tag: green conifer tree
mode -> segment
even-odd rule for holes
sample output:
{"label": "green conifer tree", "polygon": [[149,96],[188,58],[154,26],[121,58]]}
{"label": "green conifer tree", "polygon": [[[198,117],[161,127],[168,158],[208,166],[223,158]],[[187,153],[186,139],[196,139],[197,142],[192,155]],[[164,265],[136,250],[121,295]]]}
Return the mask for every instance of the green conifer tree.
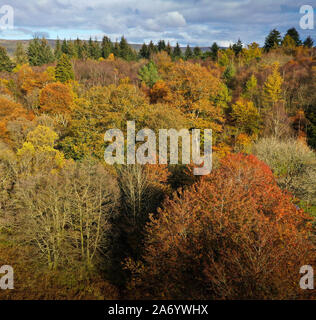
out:
{"label": "green conifer tree", "polygon": [[0,71],[4,71],[11,72],[14,67],[14,65],[10,59],[5,48],[0,46]]}
{"label": "green conifer tree", "polygon": [[281,40],[281,35],[279,31],[275,29],[273,29],[266,38],[265,41],[264,48],[266,52],[270,51],[272,48],[280,46]]}
{"label": "green conifer tree", "polygon": [[62,55],[58,61],[57,65],[55,69],[55,76],[56,80],[61,82],[64,83],[70,80],[73,80],[74,78],[74,72],[73,67],[69,58],[66,54],[62,54]]}
{"label": "green conifer tree", "polygon": [[16,46],[16,49],[14,53],[14,59],[16,64],[21,65],[22,65],[28,62],[27,56],[22,43],[20,42],[18,42]]}
{"label": "green conifer tree", "polygon": [[186,60],[194,58],[193,57],[193,53],[189,45],[187,45],[187,47],[185,51],[185,54],[184,55]]}

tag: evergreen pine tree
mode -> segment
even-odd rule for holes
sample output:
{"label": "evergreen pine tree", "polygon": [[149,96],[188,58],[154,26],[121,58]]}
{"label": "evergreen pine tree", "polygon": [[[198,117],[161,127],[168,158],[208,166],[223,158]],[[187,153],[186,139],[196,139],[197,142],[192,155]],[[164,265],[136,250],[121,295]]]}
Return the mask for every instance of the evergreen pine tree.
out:
{"label": "evergreen pine tree", "polygon": [[312,36],[308,36],[304,42],[304,46],[308,48],[312,48],[314,44],[314,42],[312,38],[310,37]]}
{"label": "evergreen pine tree", "polygon": [[94,54],[93,58],[97,60],[102,56],[102,51],[100,45],[100,44],[96,38],[93,43],[94,49]]}
{"label": "evergreen pine tree", "polygon": [[202,52],[200,48],[201,47],[196,46],[193,50],[194,57],[196,58],[200,58],[202,56]]}
{"label": "evergreen pine tree", "polygon": [[62,43],[61,49],[62,53],[67,54],[68,54],[68,44],[66,39],[64,39]]}
{"label": "evergreen pine tree", "polygon": [[34,38],[29,44],[27,51],[27,54],[28,60],[31,66],[40,66],[44,64],[50,63],[54,61],[54,55],[53,55],[51,47],[49,46],[47,42],[44,38],[40,40],[38,38]]}
{"label": "evergreen pine tree", "polygon": [[154,53],[156,53],[158,51],[156,46],[154,45],[153,41],[150,41],[149,45],[148,46],[148,54],[150,58]]}
{"label": "evergreen pine tree", "polygon": [[14,53],[14,59],[16,64],[21,65],[26,64],[28,60],[22,43],[20,42],[18,42],[16,48],[16,49]]}
{"label": "evergreen pine tree", "polygon": [[57,38],[54,52],[54,55],[57,60],[61,57],[62,53],[61,45],[60,42],[59,38]]}
{"label": "evergreen pine tree", "polygon": [[182,52],[178,42],[177,42],[176,46],[173,51],[173,58],[181,58],[182,54]]}
{"label": "evergreen pine tree", "polygon": [[108,58],[108,57],[113,50],[113,45],[110,39],[106,36],[104,36],[102,40],[101,49],[101,55],[104,59]]}
{"label": "evergreen pine tree", "polygon": [[149,63],[140,69],[139,74],[140,79],[145,82],[147,86],[151,87],[160,79],[157,68],[154,62],[152,61],[149,62]]}
{"label": "evergreen pine tree", "polygon": [[295,42],[296,46],[298,46],[302,45],[298,31],[294,28],[292,28],[288,30],[285,36],[286,38],[286,36],[290,36]]}
{"label": "evergreen pine tree", "polygon": [[149,59],[149,51],[147,45],[144,43],[141,48],[139,52],[139,55],[140,57],[145,59]]}
{"label": "evergreen pine tree", "polygon": [[266,38],[265,41],[264,48],[267,52],[273,48],[280,45],[281,41],[281,35],[279,31],[275,29],[273,29]]}
{"label": "evergreen pine tree", "polygon": [[55,61],[54,55],[52,49],[45,38],[42,38],[40,44],[41,62],[42,64],[46,64],[51,63]]}
{"label": "evergreen pine tree", "polygon": [[62,55],[58,61],[57,65],[55,69],[55,76],[56,80],[61,82],[63,83],[74,79],[74,72],[73,67],[69,58],[66,54],[62,54]]}
{"label": "evergreen pine tree", "polygon": [[169,55],[171,56],[172,52],[172,48],[169,42],[168,43],[165,50],[168,54]]}
{"label": "evergreen pine tree", "polygon": [[243,45],[240,39],[238,39],[238,41],[234,44],[233,44],[232,49],[234,52],[236,57],[237,56],[238,56],[241,51],[242,51]]}
{"label": "evergreen pine tree", "polygon": [[0,46],[0,71],[4,71],[11,72],[14,67],[13,63],[12,62],[9,57],[5,48]]}
{"label": "evergreen pine tree", "polygon": [[81,59],[85,60],[89,58],[89,49],[88,45],[86,41],[83,41],[83,43],[80,49],[79,54],[82,58]]}
{"label": "evergreen pine tree", "polygon": [[219,48],[216,42],[214,42],[211,47],[210,49],[211,55],[213,61],[217,61]]}
{"label": "evergreen pine tree", "polygon": [[120,47],[118,42],[116,40],[115,44],[114,42],[113,53],[115,57],[119,57],[120,55]]}
{"label": "evergreen pine tree", "polygon": [[189,45],[187,45],[187,47],[185,51],[185,59],[188,59],[186,60],[193,58],[193,53]]}
{"label": "evergreen pine tree", "polygon": [[159,52],[162,51],[164,51],[166,49],[166,45],[164,40],[160,40],[158,43],[157,48]]}
{"label": "evergreen pine tree", "polygon": [[119,44],[119,55],[121,58],[129,61],[134,59],[135,58],[135,54],[133,50],[129,45],[127,41],[123,35],[122,37]]}
{"label": "evergreen pine tree", "polygon": [[77,36],[77,38],[74,42],[74,51],[75,57],[79,59],[83,59],[82,52],[82,42]]}
{"label": "evergreen pine tree", "polygon": [[70,41],[67,41],[68,51],[68,56],[71,58],[76,57],[74,42],[72,40],[68,40]]}

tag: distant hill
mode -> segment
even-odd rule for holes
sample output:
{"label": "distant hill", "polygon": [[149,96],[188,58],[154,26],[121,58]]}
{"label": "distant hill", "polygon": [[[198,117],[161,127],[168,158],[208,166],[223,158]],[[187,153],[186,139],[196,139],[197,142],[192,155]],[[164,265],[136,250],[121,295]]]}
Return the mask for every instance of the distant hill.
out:
{"label": "distant hill", "polygon": [[[0,39],[0,46],[2,46],[6,48],[9,55],[12,56],[15,50],[17,43],[20,42],[24,45],[23,46],[27,47],[30,40],[6,40]],[[143,44],[131,44],[129,45],[137,51],[139,51],[142,45]],[[51,39],[47,39],[48,42],[52,48],[55,48],[56,40]],[[204,52],[209,50],[209,47],[201,47],[201,50]],[[186,48],[187,47],[181,47],[181,50],[184,52]]]}

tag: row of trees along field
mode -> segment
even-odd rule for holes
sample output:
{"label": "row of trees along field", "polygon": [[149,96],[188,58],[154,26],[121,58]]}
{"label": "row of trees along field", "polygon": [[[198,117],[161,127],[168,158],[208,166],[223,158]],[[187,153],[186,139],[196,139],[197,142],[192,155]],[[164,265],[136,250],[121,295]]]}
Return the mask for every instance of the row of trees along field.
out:
{"label": "row of trees along field", "polygon": [[[262,48],[255,42],[243,47],[241,40],[228,48],[220,48],[214,43],[206,53],[198,48],[182,50],[178,45],[173,48],[164,42],[144,44],[138,53],[131,48],[124,37],[114,44],[106,37],[101,41],[58,41],[53,52],[45,39],[33,39],[27,48],[18,43],[14,57],[10,58],[4,48],[0,49],[0,265],[11,264],[15,271],[15,291],[0,291],[1,299],[222,299],[286,299],[315,298],[313,291],[302,291],[299,286],[299,270],[302,265],[313,265],[315,260],[316,172],[316,53],[310,36],[302,43],[296,29],[290,29],[283,38],[277,30],[271,30]],[[125,132],[128,120],[136,121],[136,130],[148,127],[156,132],[160,129],[209,128],[213,129],[213,170],[210,175],[200,177],[192,175],[192,166],[172,165],[107,165],[103,159],[105,145],[104,134],[110,128],[118,128]]]}

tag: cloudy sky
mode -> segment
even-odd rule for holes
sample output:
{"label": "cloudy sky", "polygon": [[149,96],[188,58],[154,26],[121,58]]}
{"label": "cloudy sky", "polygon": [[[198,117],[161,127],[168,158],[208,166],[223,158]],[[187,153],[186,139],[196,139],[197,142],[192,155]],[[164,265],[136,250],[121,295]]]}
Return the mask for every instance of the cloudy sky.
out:
{"label": "cloudy sky", "polygon": [[316,40],[315,30],[300,30],[299,21],[302,16],[299,12],[301,5],[312,5],[316,11],[316,0],[234,0],[137,0],[13,0],[5,0],[0,3],[11,5],[14,10],[14,30],[0,30],[0,39],[28,39],[36,35],[44,35],[48,38],[76,38],[87,39],[91,36],[100,39],[106,33],[113,41],[123,35],[132,43],[141,43],[163,39],[168,40],[174,45],[177,41],[182,45],[210,46],[214,41],[223,46],[236,41],[240,38],[245,44],[255,41],[263,44],[265,36],[271,29],[276,28],[283,32],[292,27],[296,27],[304,40],[309,34]]}

